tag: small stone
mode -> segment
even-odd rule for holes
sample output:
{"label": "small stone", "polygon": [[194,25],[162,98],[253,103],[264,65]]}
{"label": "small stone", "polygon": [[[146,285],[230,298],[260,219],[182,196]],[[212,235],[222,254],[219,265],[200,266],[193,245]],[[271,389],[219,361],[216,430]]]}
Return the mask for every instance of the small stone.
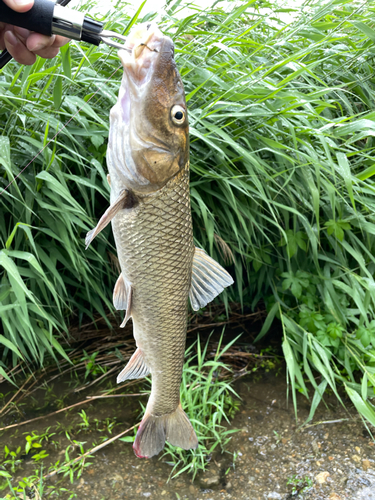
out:
{"label": "small stone", "polygon": [[315,481],[319,484],[322,484],[326,482],[327,482],[327,478],[330,476],[329,472],[325,471],[320,473],[315,477]]}
{"label": "small stone", "polygon": [[209,476],[200,478],[200,485],[204,488],[210,488],[210,487],[219,485],[220,481],[220,476],[218,475],[211,475],[213,476]]}
{"label": "small stone", "polygon": [[359,447],[355,447],[356,452],[359,454],[361,453],[361,449]]}
{"label": "small stone", "polygon": [[194,495],[196,492],[196,487],[195,489],[194,485],[190,485],[189,488],[189,492]]}
{"label": "small stone", "polygon": [[362,461],[362,466],[364,471],[367,471],[370,467],[371,469],[371,464],[369,460],[367,459],[366,459]]}
{"label": "small stone", "polygon": [[229,493],[232,489],[232,483],[230,482],[228,482],[225,487],[227,492]]}
{"label": "small stone", "polygon": [[259,449],[257,454],[256,457],[257,459],[265,462],[267,461],[267,457],[265,452],[264,449]]}
{"label": "small stone", "polygon": [[115,473],[113,477],[111,479],[115,481],[123,481],[123,477],[120,474],[116,473]]}
{"label": "small stone", "polygon": [[311,444],[313,450],[313,454],[314,452],[315,456],[318,456],[320,453],[320,446],[317,442],[316,440],[313,440]]}
{"label": "small stone", "polygon": [[337,493],[333,492],[332,492],[329,497],[329,500],[341,500],[341,498]]}
{"label": "small stone", "polygon": [[334,460],[334,457],[333,456],[329,456],[328,458],[330,461]]}
{"label": "small stone", "polygon": [[359,463],[361,462],[361,458],[357,455],[354,455],[351,457],[354,462]]}
{"label": "small stone", "polygon": [[165,495],[167,492],[168,491],[164,490],[161,492],[161,495]]}

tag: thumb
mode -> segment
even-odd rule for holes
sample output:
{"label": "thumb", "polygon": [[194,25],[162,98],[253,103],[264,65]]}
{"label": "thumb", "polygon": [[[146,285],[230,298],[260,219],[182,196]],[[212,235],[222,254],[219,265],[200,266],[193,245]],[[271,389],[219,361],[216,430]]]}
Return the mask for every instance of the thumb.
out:
{"label": "thumb", "polygon": [[21,13],[26,12],[31,9],[34,3],[34,0],[3,0],[6,5],[13,10]]}

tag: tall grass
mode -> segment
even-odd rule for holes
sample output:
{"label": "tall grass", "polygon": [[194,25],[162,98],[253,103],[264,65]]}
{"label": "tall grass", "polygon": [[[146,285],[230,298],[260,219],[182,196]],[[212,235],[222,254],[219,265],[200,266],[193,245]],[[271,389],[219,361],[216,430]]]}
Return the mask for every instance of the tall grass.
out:
{"label": "tall grass", "polygon": [[[264,336],[276,315],[284,327],[283,345],[293,395],[297,389],[312,399],[312,416],[328,384],[337,394],[337,383],[343,384],[360,413],[375,425],[375,412],[369,398],[374,395],[375,378],[374,273],[374,133],[375,129],[373,64],[375,33],[372,2],[307,0],[289,25],[278,19],[284,9],[276,2],[252,1],[234,4],[228,15],[217,1],[210,9],[180,16],[181,2],[170,2],[161,28],[172,36],[176,45],[176,59],[185,84],[191,127],[191,193],[196,241],[222,263],[233,252],[236,283],[224,296],[224,301],[239,300],[254,307],[262,298],[270,313],[259,336]],[[10,352],[15,363],[20,356],[43,363],[44,353],[59,348],[52,332],[66,330],[72,312],[81,316],[110,307],[110,291],[117,276],[112,272],[108,252],[114,252],[108,229],[86,254],[82,237],[108,204],[104,165],[109,109],[115,102],[121,71],[111,75],[119,65],[115,52],[104,47],[90,48],[73,42],[53,62],[39,60],[30,68],[8,65],[0,75],[2,135],[0,139],[0,170],[3,187],[89,98],[93,98],[0,198],[1,276],[0,301],[4,348],[3,369]],[[124,33],[134,21],[122,14],[127,9],[119,3],[106,17],[109,28]],[[310,395],[304,381],[306,375],[314,388]],[[271,8],[273,15],[265,14],[265,7]]]}

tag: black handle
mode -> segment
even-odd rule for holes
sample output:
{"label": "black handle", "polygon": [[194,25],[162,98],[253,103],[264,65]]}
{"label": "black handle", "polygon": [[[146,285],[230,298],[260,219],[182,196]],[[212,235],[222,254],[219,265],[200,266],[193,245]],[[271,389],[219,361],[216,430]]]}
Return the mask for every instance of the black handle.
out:
{"label": "black handle", "polygon": [[51,36],[52,34],[52,23],[55,4],[54,0],[34,0],[34,6],[28,11],[24,13],[19,13],[12,10],[1,0],[0,1],[0,22],[4,22],[12,25],[28,29],[28,30],[37,32],[44,35]]}

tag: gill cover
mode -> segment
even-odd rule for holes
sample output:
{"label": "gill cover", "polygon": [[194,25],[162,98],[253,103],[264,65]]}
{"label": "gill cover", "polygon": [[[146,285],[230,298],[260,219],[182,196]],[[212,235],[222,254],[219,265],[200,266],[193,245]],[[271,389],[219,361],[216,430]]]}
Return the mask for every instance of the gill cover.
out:
{"label": "gill cover", "polygon": [[130,34],[126,45],[131,52],[120,50],[119,54],[124,70],[123,78],[117,103],[112,109],[110,117],[111,122],[107,160],[112,177],[116,176],[128,188],[141,193],[150,193],[161,188],[187,164],[189,152],[188,131],[188,122],[183,85],[174,60],[174,46],[172,40],[160,32],[155,24],[145,24],[136,27]]}

